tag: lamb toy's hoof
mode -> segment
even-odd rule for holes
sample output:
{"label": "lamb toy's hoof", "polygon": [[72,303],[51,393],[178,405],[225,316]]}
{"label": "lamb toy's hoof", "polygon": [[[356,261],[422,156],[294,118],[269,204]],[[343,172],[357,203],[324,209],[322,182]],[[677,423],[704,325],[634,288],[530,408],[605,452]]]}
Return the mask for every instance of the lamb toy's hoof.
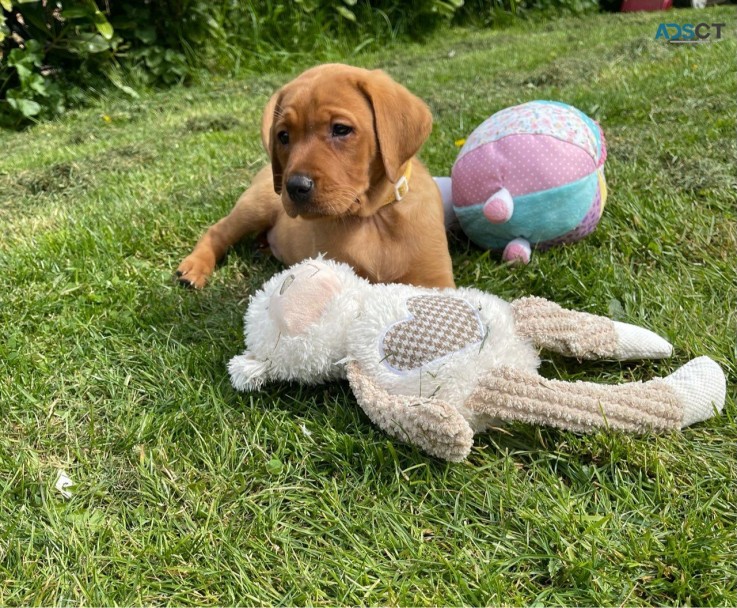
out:
{"label": "lamb toy's hoof", "polygon": [[503,252],[502,258],[504,262],[527,264],[529,263],[531,256],[531,247],[529,242],[524,239],[514,239],[507,244]]}
{"label": "lamb toy's hoof", "polygon": [[673,347],[668,341],[651,331],[638,326],[614,321],[613,325],[617,340],[617,345],[613,355],[616,360],[652,359],[665,358],[672,356]]}
{"label": "lamb toy's hoof", "polygon": [[703,421],[722,411],[726,396],[726,379],[722,369],[717,363],[708,357],[704,356],[692,360],[668,376],[664,380],[677,395],[683,406],[683,416],[681,428]]}
{"label": "lamb toy's hoof", "polygon": [[503,188],[490,197],[484,205],[482,211],[487,220],[493,224],[502,224],[508,222],[511,218],[513,214],[514,208],[512,197],[507,189]]}

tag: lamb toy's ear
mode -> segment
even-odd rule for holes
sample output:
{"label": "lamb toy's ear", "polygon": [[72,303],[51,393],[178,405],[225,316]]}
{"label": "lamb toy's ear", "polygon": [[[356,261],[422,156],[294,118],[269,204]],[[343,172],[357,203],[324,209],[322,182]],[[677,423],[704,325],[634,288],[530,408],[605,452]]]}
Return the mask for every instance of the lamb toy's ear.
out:
{"label": "lamb toy's ear", "polygon": [[228,366],[231,382],[234,388],[241,391],[247,392],[258,390],[268,378],[268,364],[255,358],[251,352],[247,351],[240,355],[236,356],[231,359]]}

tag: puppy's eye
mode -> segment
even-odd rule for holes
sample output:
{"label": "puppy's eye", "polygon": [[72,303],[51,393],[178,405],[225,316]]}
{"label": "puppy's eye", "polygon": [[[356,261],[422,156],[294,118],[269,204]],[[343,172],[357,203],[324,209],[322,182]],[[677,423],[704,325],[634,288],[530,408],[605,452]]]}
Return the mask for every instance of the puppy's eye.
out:
{"label": "puppy's eye", "polygon": [[282,145],[287,145],[289,142],[289,135],[287,131],[280,131],[277,135],[277,137],[279,141]]}
{"label": "puppy's eye", "polygon": [[333,124],[331,135],[334,137],[342,137],[346,136],[352,132],[353,132],[353,128],[349,126],[342,124]]}

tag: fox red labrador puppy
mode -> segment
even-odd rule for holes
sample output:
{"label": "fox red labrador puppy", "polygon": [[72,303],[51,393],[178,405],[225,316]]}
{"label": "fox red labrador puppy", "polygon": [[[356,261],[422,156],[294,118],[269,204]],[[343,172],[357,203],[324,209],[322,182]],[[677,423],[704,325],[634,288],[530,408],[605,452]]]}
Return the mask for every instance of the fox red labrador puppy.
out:
{"label": "fox red labrador puppy", "polygon": [[426,104],[379,69],[371,71],[341,64],[328,64],[309,69],[275,93],[266,106],[262,121],[262,140],[272,163],[259,172],[228,215],[210,227],[176,271],[181,282],[201,289],[228,248],[247,235],[266,234],[271,252],[287,266],[320,254],[352,265],[358,274],[374,282],[399,282],[431,287],[454,287],[440,192],[426,168],[415,156],[431,132],[432,116]]}

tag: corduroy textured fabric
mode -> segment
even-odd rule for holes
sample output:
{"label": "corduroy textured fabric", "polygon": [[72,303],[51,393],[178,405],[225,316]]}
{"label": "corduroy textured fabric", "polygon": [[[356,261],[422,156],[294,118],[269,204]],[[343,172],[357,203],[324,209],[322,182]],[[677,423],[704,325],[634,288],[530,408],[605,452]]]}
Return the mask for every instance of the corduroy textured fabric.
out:
{"label": "corduroy textured fabric", "polygon": [[480,379],[479,385],[467,404],[469,409],[505,420],[547,425],[578,432],[590,432],[600,428],[607,428],[632,432],[675,430],[681,427],[683,406],[677,395],[662,379],[617,385],[607,385],[585,382],[567,382],[546,379],[538,375],[507,367],[492,370],[485,378]]}
{"label": "corduroy textured fabric", "polygon": [[363,410],[375,424],[389,434],[399,439],[415,445],[433,455],[451,461],[458,462],[466,458],[473,443],[473,431],[462,415],[453,407],[442,401],[424,397],[389,394],[364,373],[356,362],[348,362],[347,367],[347,376],[357,401]]}
{"label": "corduroy textured fabric", "polygon": [[530,338],[538,347],[581,359],[593,359],[613,357],[618,343],[617,337],[612,320],[587,313],[568,310],[543,298],[531,296],[516,300],[511,303],[514,313],[516,329],[520,335]]}

